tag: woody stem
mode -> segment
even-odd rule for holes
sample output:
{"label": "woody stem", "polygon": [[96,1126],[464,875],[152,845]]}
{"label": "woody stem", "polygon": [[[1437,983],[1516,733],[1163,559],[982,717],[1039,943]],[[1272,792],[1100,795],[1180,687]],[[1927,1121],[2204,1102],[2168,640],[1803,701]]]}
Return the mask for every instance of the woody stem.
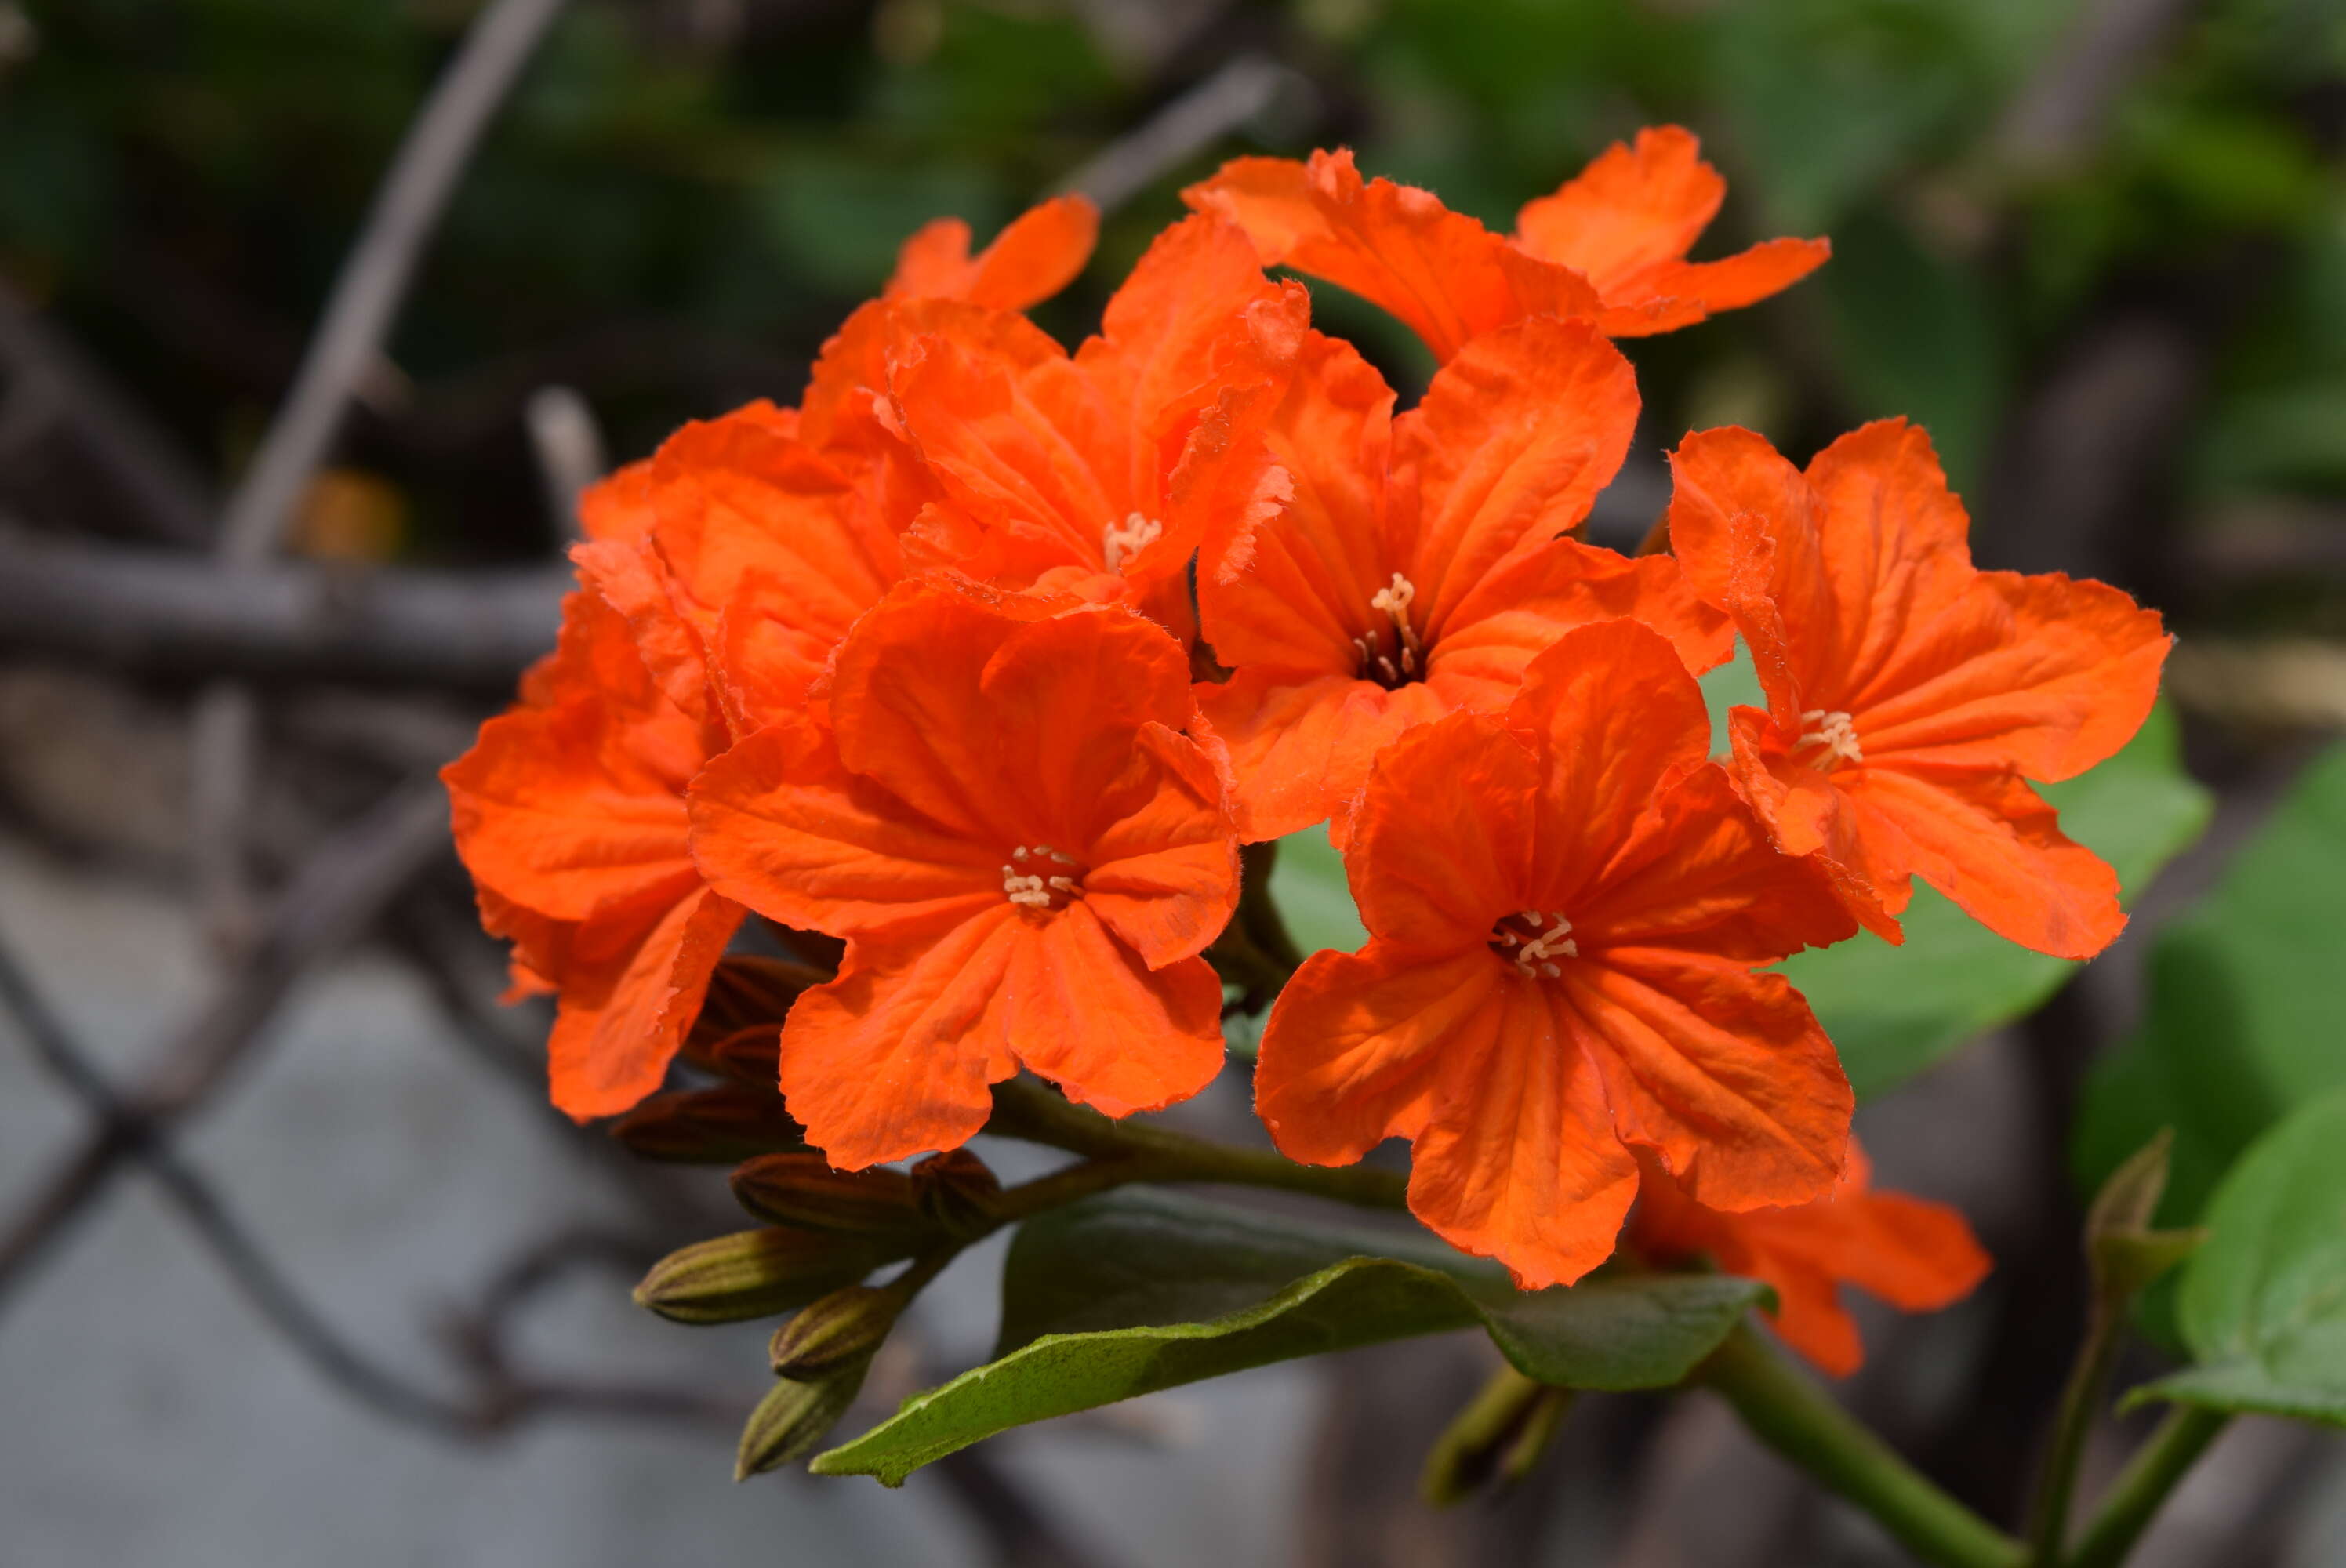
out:
{"label": "woody stem", "polygon": [[1738,1328],[1694,1376],[1729,1401],[1754,1436],[1872,1516],[1918,1558],[1939,1568],[2018,1568],[2025,1559],[2023,1544],[1995,1529],[1915,1470],[1808,1378],[1790,1367],[1747,1327]]}
{"label": "woody stem", "polygon": [[1015,1078],[994,1086],[994,1114],[986,1130],[1082,1155],[1091,1163],[1016,1187],[1025,1214],[1129,1182],[1225,1184],[1270,1187],[1304,1193],[1361,1207],[1392,1208],[1405,1207],[1407,1178],[1403,1174],[1361,1166],[1325,1167],[1299,1165],[1270,1151],[1241,1149],[1131,1120],[1117,1121],[1067,1102],[1037,1084]]}

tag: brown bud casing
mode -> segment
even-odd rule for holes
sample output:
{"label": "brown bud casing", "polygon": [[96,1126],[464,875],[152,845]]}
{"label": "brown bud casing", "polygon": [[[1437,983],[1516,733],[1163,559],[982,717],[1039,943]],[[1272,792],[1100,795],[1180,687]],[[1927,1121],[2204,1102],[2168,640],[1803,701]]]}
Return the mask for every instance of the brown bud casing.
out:
{"label": "brown bud casing", "polygon": [[913,1181],[903,1173],[884,1167],[852,1172],[834,1170],[820,1153],[769,1155],[746,1162],[732,1174],[731,1186],[738,1201],[752,1215],[771,1224],[852,1234],[918,1232],[931,1228],[916,1207]]}
{"label": "brown bud casing", "polygon": [[966,1149],[956,1149],[924,1158],[911,1168],[910,1179],[917,1208],[932,1224],[957,1240],[972,1240],[988,1234],[1001,1223],[1001,1183],[979,1157]]}
{"label": "brown bud casing", "polygon": [[721,1236],[678,1249],[655,1264],[633,1292],[637,1303],[659,1315],[684,1323],[706,1324],[750,1319],[790,1310],[860,1280],[881,1265],[910,1255],[915,1242],[796,1229],[767,1228]]}
{"label": "brown bud casing", "polygon": [[704,1090],[656,1094],[620,1118],[612,1125],[612,1135],[640,1158],[670,1163],[730,1164],[771,1152],[804,1149],[803,1128],[787,1114],[781,1096],[770,1082],[763,1085],[729,1084]]}
{"label": "brown bud casing", "polygon": [[780,1025],[800,993],[831,977],[807,965],[771,957],[736,955],[722,959],[713,974],[701,1010],[683,1044],[682,1054],[696,1064],[746,1084],[771,1088],[776,1079],[776,1054]]}

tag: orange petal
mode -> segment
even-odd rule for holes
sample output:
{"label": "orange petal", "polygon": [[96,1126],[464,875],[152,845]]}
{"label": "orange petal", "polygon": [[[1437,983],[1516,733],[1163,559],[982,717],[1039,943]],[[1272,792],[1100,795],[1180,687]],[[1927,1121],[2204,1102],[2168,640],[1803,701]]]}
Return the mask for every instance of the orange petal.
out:
{"label": "orange petal", "polygon": [[1158,1109],[1197,1094],[1219,1074],[1226,1053],[1220,1026],[1221,983],[1203,959],[1189,957],[1153,971],[1102,922],[1087,898],[1040,920],[1021,915],[1024,931],[1005,979],[1004,1028],[1009,1048],[1026,1067],[1056,1084],[1068,1097],[1114,1117]]}
{"label": "orange petal", "polygon": [[1678,946],[1749,963],[1773,962],[1806,946],[1824,946],[1854,934],[1855,925],[1822,872],[1812,862],[1779,854],[1721,769],[1707,762],[1688,774],[1654,803],[1605,871],[1602,887],[1576,902],[1569,914],[1583,951],[1607,944]]}
{"label": "orange petal", "polygon": [[2025,946],[2062,958],[2090,959],[2115,940],[2127,921],[2118,906],[2116,874],[2104,860],[2059,832],[2055,811],[2014,774],[1892,765],[1862,769],[1841,786],[1860,818],[1861,830],[1871,840],[1889,829],[1911,870],[1993,931]]}
{"label": "orange petal", "polygon": [[1197,688],[1201,710],[1229,748],[1234,778],[1238,832],[1246,842],[1265,841],[1311,826],[1341,811],[1365,783],[1379,751],[1407,730],[1447,715],[1453,706],[1434,685],[1418,681],[1390,691],[1348,675],[1291,676],[1272,668],[1243,669],[1228,683]]}
{"label": "orange petal", "polygon": [[719,891],[787,925],[845,934],[941,931],[1004,903],[1001,850],[925,822],[880,789],[845,770],[829,735],[804,719],[779,723],[739,743],[701,773],[691,792],[692,848],[700,871]]}
{"label": "orange petal", "polygon": [[1634,373],[1623,356],[1585,322],[1532,320],[1479,338],[1436,374],[1422,404],[1396,423],[1396,460],[1414,474],[1413,511],[1406,490],[1395,498],[1393,527],[1416,529],[1405,572],[1416,589],[1416,615],[1427,641],[1439,642],[1450,619],[1494,570],[1579,524],[1627,453],[1638,410]]}
{"label": "orange petal", "polygon": [[1777,1306],[1768,1316],[1779,1335],[1789,1347],[1831,1377],[1847,1377],[1857,1371],[1863,1362],[1863,1348],[1856,1320],[1842,1303],[1837,1283],[1828,1272],[1795,1257],[1762,1251],[1746,1267],[1732,1270],[1767,1282],[1777,1293]]}
{"label": "orange petal", "polygon": [[1057,293],[1080,272],[1096,241],[1098,219],[1096,206],[1081,195],[1065,195],[1039,203],[1005,227],[986,249],[973,259],[969,254],[970,229],[961,219],[942,219],[926,225],[905,242],[883,296],[890,299],[927,296],[962,299],[992,309],[1021,311]]}
{"label": "orange petal", "polygon": [[1410,1191],[1412,1213],[1455,1247],[1504,1262],[1523,1290],[1572,1283],[1609,1257],[1637,1188],[1637,1165],[1616,1134],[1599,1073],[1584,1052],[1576,1049],[1545,985],[1509,977],[1498,982],[1498,1004],[1484,1013],[1494,1026],[1452,1038],[1439,1099],[1423,1132],[1415,1140]]}
{"label": "orange petal", "polygon": [[1389,624],[1370,604],[1399,564],[1383,550],[1383,501],[1391,443],[1392,390],[1349,343],[1314,332],[1305,338],[1288,390],[1260,438],[1283,485],[1269,492],[1267,505],[1230,530],[1223,548],[1200,560],[1198,590],[1203,628],[1219,658],[1235,669],[1262,664],[1288,671],[1352,675],[1361,658],[1352,638]]}
{"label": "orange petal", "polygon": [[1634,558],[1559,538],[1517,556],[1488,575],[1450,619],[1429,661],[1429,680],[1461,706],[1495,711],[1513,700],[1529,661],[1569,630],[1610,619],[1633,618],[1667,636],[1690,672],[1709,669],[1733,655],[1734,628],[1726,616],[1695,598],[1676,562],[1665,555]]}
{"label": "orange petal", "polygon": [[1524,908],[1536,834],[1539,765],[1530,749],[1493,718],[1461,713],[1411,730],[1380,754],[1355,817],[1347,864],[1363,922],[1378,937],[1426,948],[1479,947],[1487,942],[1496,918]]}
{"label": "orange petal", "polygon": [[1792,739],[1761,710],[1739,706],[1729,712],[1732,779],[1780,852],[1791,857],[1813,857],[1848,911],[1869,930],[1896,946],[1905,940],[1896,917],[1911,898],[1909,862],[1901,834],[1865,834],[1856,811],[1833,781],[1837,775],[1790,759],[1788,748]]}
{"label": "orange petal", "polygon": [[1662,635],[1634,621],[1616,620],[1574,630],[1533,660],[1505,723],[1542,751],[1537,799],[1540,827],[1525,892],[1540,910],[1566,909],[1578,891],[1590,888],[1624,845],[1665,784],[1702,763],[1708,756],[1710,727],[1699,688]]}
{"label": "orange petal", "polygon": [[1698,138],[1680,127],[1666,126],[1640,130],[1634,147],[1617,142],[1552,194],[1526,203],[1518,215],[1517,239],[1533,255],[1570,267],[1586,275],[1610,304],[1627,281],[1650,268],[1681,260],[1717,214],[1727,188],[1717,170],[1700,158]]}
{"label": "orange petal", "polygon": [[1667,261],[1628,280],[1622,293],[1638,301],[1656,298],[1700,305],[1705,315],[1743,307],[1774,295],[1803,279],[1831,258],[1831,246],[1828,240],[1783,238],[1762,242],[1729,258],[1699,262]]}
{"label": "orange petal", "polygon": [[1432,193],[1380,178],[1363,182],[1349,151],[1314,152],[1308,165],[1272,158],[1235,159],[1212,178],[1182,192],[1185,201],[1200,212],[1217,212],[1246,230],[1263,265],[1286,264],[1366,298],[1410,325],[1440,360],[1448,360],[1474,336],[1533,316],[1592,316],[1598,308],[1596,290],[1575,270],[1536,259],[1466,216],[1445,209]]}
{"label": "orange petal", "polygon": [[581,492],[576,503],[581,529],[590,540],[638,538],[648,531],[653,520],[649,501],[651,462],[646,459],[624,466]]}
{"label": "orange petal", "polygon": [[[1817,562],[1831,585],[1834,685],[1810,682],[1814,705],[1847,710],[1916,632],[1961,596],[1974,577],[1968,549],[1968,514],[1950,488],[1925,432],[1899,419],[1875,422],[1838,439],[1811,460],[1806,476],[1816,500]],[[1785,613],[1797,636],[1814,636],[1803,628],[1804,615],[1788,604]]]}
{"label": "orange petal", "polygon": [[1255,1075],[1256,1108],[1280,1150],[1294,1160],[1321,1165],[1352,1164],[1387,1137],[1416,1138],[1425,1126],[1445,1067],[1467,1039],[1487,1041],[1496,1024],[1502,970],[1480,946],[1445,956],[1374,939],[1358,956],[1323,951],[1308,959],[1276,1000],[1262,1034]]}
{"label": "orange petal", "polygon": [[2016,769],[2029,778],[2067,779],[2109,756],[2134,735],[2156,699],[2161,666],[2170,643],[2157,616],[2106,585],[2055,575],[2034,576],[1989,572],[1954,605],[1909,638],[1897,661],[1855,698],[1858,731],[1871,761],[1896,754],[1910,761]]}
{"label": "orange petal", "polygon": [[557,1107],[579,1121],[623,1113],[660,1086],[670,1061],[699,1013],[712,972],[742,917],[742,908],[703,887],[673,904],[634,949],[596,974],[566,974],[558,1017],[547,1044],[552,1098]]}
{"label": "orange petal", "polygon": [[1004,983],[1023,934],[1018,910],[997,898],[987,909],[933,940],[853,942],[838,979],[803,993],[789,1013],[780,1037],[779,1084],[789,1109],[835,1167],[852,1169],[959,1146],[982,1127],[992,1109],[988,1085],[1016,1072],[1005,1042]]}
{"label": "orange petal", "polygon": [[1601,1070],[1615,1124],[1625,1141],[1650,1145],[1696,1202],[1731,1211],[1807,1202],[1831,1189],[1845,1157],[1853,1098],[1832,1048],[1804,1001],[1779,974],[1752,972],[1737,962],[1664,948],[1607,948],[1600,961],[1566,963],[1557,985],[1566,1000],[1570,1033]]}

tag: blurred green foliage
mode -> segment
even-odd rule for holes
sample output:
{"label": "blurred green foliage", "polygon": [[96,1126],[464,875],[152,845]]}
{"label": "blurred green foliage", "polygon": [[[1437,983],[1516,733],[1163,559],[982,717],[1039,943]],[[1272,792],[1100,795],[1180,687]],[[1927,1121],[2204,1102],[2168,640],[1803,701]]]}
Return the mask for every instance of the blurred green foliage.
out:
{"label": "blurred green foliage", "polygon": [[[1273,112],[1190,157],[1112,217],[1091,281],[1043,314],[1063,334],[1084,331],[1110,280],[1178,209],[1177,188],[1235,152],[1351,142],[1371,169],[1425,184],[1497,225],[1614,138],[1665,118],[1695,126],[1734,185],[1715,249],[1777,232],[1831,234],[1838,258],[1816,280],[1770,306],[1633,348],[1645,376],[1650,450],[1698,421],[1749,420],[1797,453],[1863,418],[1904,412],[1928,424],[1960,485],[1980,485],[2019,388],[2083,320],[2142,290],[2203,290],[2226,319],[2217,390],[2185,457],[2195,504],[2346,489],[2346,189],[2337,150],[2346,110],[2346,23],[2328,0],[2215,0],[2149,51],[2057,157],[2014,149],[2012,117],[2059,81],[2082,12],[2076,0],[1312,0],[1219,6],[1039,0],[576,0],[474,168],[399,328],[393,356],[413,390],[379,401],[355,435],[355,457],[411,491],[427,552],[515,555],[544,546],[514,412],[533,375],[580,383],[631,456],[684,419],[761,392],[787,398],[831,324],[884,276],[895,244],[928,216],[958,212],[984,232],[1241,48],[1286,62],[1300,84]],[[466,0],[5,0],[27,42],[0,60],[0,270],[56,305],[216,466],[232,469],[261,424],[396,138],[476,6]],[[1322,319],[1362,334],[1405,389],[1426,367],[1368,311],[1323,290]]]}

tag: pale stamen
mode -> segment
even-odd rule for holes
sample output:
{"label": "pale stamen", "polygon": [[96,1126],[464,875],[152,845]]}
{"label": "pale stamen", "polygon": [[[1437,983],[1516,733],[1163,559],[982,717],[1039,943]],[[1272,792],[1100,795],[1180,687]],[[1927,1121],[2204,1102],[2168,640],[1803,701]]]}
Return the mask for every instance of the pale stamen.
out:
{"label": "pale stamen", "polygon": [[1392,619],[1404,653],[1404,659],[1423,651],[1423,646],[1411,626],[1408,613],[1415,594],[1414,586],[1402,573],[1394,572],[1390,585],[1378,591],[1371,599],[1371,608],[1386,613]]}
{"label": "pale stamen", "polygon": [[1562,972],[1555,959],[1578,957],[1577,942],[1571,937],[1572,923],[1561,912],[1543,912],[1530,910],[1516,911],[1512,920],[1530,928],[1535,934],[1528,937],[1503,923],[1494,927],[1492,942],[1495,950],[1504,952],[1525,978],[1558,978]]}
{"label": "pale stamen", "polygon": [[1102,545],[1105,571],[1119,574],[1125,562],[1135,557],[1163,535],[1163,524],[1134,510],[1121,524],[1111,523],[1103,530]]}
{"label": "pale stamen", "polygon": [[1863,763],[1863,755],[1850,712],[1837,710],[1811,709],[1801,714],[1803,724],[1809,727],[1800,738],[1795,748],[1814,744],[1824,746],[1835,762]]}
{"label": "pale stamen", "polygon": [[[1058,901],[1054,895],[1070,899],[1082,896],[1083,888],[1072,876],[1021,871],[1019,864],[1005,864],[1003,868],[1005,895],[1013,904],[1046,910],[1056,907]],[[1044,843],[1032,846],[1015,846],[1011,853],[1012,861],[1031,864],[1041,860],[1072,867],[1077,863],[1075,859]]]}

